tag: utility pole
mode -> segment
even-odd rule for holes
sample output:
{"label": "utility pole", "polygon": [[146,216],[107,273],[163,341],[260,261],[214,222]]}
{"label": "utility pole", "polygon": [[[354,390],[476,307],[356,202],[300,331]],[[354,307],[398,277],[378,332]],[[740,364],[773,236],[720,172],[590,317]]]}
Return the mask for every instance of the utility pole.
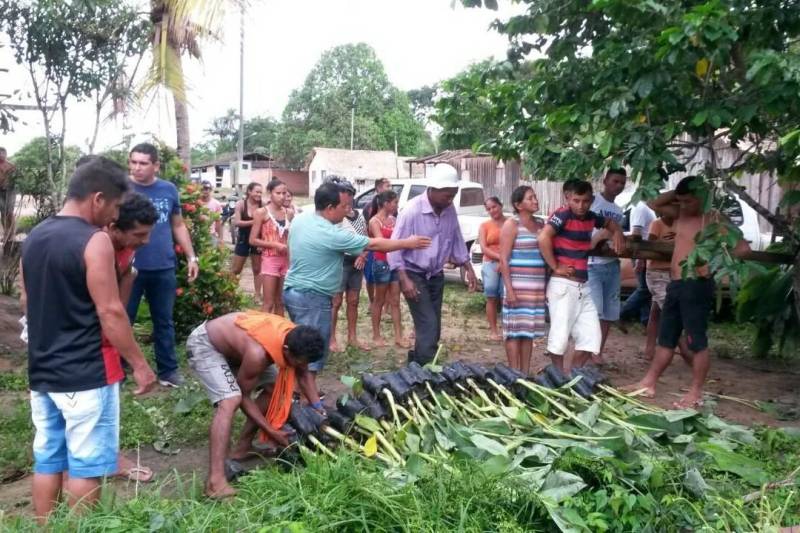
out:
{"label": "utility pole", "polygon": [[351,121],[350,150],[352,151],[354,148],[354,120],[355,106],[356,100],[354,96],[353,101],[353,103],[351,109]]}
{"label": "utility pole", "polygon": [[245,5],[243,1],[240,9],[241,13],[240,28],[240,64],[239,119],[238,154],[237,155],[237,167],[233,183],[235,191],[239,191],[240,180],[243,167],[244,147],[244,117],[243,113],[244,97],[244,46],[245,24]]}

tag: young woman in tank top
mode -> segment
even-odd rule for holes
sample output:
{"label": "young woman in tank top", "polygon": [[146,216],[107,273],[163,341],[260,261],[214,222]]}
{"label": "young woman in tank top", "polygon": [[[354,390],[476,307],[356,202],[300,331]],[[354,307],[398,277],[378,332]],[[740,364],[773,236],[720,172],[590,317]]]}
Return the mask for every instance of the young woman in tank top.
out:
{"label": "young woman in tank top", "polygon": [[[388,304],[393,323],[395,342],[396,346],[403,348],[411,348],[411,343],[403,337],[400,306],[400,290],[397,272],[390,270],[385,252],[375,252],[372,267],[374,290],[374,295],[371,305],[371,318],[373,333],[373,345],[378,347],[387,345],[380,332],[381,315],[385,302]],[[377,211],[371,218],[369,222],[369,236],[373,238],[391,238],[398,206],[398,196],[394,191],[388,190],[376,195],[376,203]]]}
{"label": "young woman in tank top", "polygon": [[262,248],[260,277],[263,290],[263,303],[262,307],[265,312],[283,316],[284,310],[282,296],[283,284],[288,268],[288,238],[292,215],[284,206],[284,202],[287,191],[286,185],[281,180],[273,179],[267,186],[269,201],[266,205],[255,212],[253,225],[249,240],[250,245]]}
{"label": "young woman in tank top", "polygon": [[256,247],[249,244],[250,235],[253,224],[253,213],[262,207],[262,185],[256,182],[252,182],[247,186],[245,198],[237,203],[234,210],[233,223],[238,230],[237,240],[234,250],[234,256],[232,260],[232,272],[237,276],[241,274],[246,260],[250,256],[254,280],[254,288],[257,299],[261,294],[261,281],[259,277],[261,266],[261,251]]}

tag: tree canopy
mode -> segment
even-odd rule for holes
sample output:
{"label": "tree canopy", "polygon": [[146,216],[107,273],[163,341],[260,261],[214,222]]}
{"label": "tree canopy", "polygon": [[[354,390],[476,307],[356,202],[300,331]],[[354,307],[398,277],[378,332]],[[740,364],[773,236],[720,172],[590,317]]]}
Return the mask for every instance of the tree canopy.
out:
{"label": "tree canopy", "polygon": [[373,49],[364,43],[342,45],[326,51],[308,75],[302,87],[292,92],[282,117],[282,130],[279,140],[279,152],[289,162],[299,164],[312,148],[317,145],[339,148],[350,148],[351,113],[354,109],[353,149],[394,150],[396,144],[399,154],[416,155],[430,143],[423,126],[414,118],[407,95],[392,85]]}
{"label": "tree canopy", "polygon": [[[783,234],[788,245],[796,250],[800,241],[797,218],[773,212],[757,202],[735,182],[743,172],[771,172],[788,189],[800,182],[798,115],[800,111],[800,57],[797,43],[800,36],[800,3],[769,0],[721,0],[660,2],[655,0],[521,0],[528,7],[524,14],[493,23],[495,29],[509,38],[508,62],[492,69],[499,74],[474,73],[463,86],[473,91],[468,95],[458,92],[439,113],[446,118],[458,117],[458,105],[463,97],[485,103],[477,108],[481,122],[495,126],[483,147],[503,158],[523,158],[534,177],[558,179],[594,177],[607,167],[628,165],[639,185],[636,197],[655,195],[661,184],[659,169],[686,171],[702,175],[710,186],[708,200],[722,188],[736,193]],[[698,261],[708,261],[720,276],[746,274],[726,251],[741,234],[732,226],[727,233],[710,227],[687,262],[687,269]],[[796,310],[800,315],[800,266],[794,268]],[[488,0],[462,0],[465,5],[496,8],[496,2]],[[786,196],[784,208],[799,202],[800,195]],[[480,74],[487,83],[475,81]]]}

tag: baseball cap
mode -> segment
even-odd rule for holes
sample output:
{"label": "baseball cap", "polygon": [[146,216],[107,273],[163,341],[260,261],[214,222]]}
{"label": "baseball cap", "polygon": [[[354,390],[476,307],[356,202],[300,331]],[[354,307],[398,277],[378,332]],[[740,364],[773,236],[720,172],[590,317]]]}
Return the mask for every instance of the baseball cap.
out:
{"label": "baseball cap", "polygon": [[446,164],[437,164],[427,175],[427,184],[429,188],[437,189],[454,188],[458,187],[459,178],[457,170],[452,165]]}

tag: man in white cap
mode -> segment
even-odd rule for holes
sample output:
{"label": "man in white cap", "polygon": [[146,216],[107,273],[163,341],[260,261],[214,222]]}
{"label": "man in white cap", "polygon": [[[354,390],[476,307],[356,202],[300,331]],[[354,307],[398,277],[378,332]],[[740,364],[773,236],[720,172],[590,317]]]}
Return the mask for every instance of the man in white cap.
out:
{"label": "man in white cap", "polygon": [[430,174],[427,192],[411,200],[399,216],[391,239],[403,239],[413,235],[431,237],[431,245],[428,249],[401,250],[388,254],[390,269],[398,271],[401,289],[407,301],[413,318],[416,336],[414,349],[409,351],[408,359],[423,365],[431,361],[437,350],[441,332],[441,313],[444,285],[443,267],[448,261],[465,268],[467,281],[470,291],[476,290],[477,280],[469,260],[469,256],[459,225],[456,210],[452,204],[458,190],[458,173],[452,165],[438,164]]}

